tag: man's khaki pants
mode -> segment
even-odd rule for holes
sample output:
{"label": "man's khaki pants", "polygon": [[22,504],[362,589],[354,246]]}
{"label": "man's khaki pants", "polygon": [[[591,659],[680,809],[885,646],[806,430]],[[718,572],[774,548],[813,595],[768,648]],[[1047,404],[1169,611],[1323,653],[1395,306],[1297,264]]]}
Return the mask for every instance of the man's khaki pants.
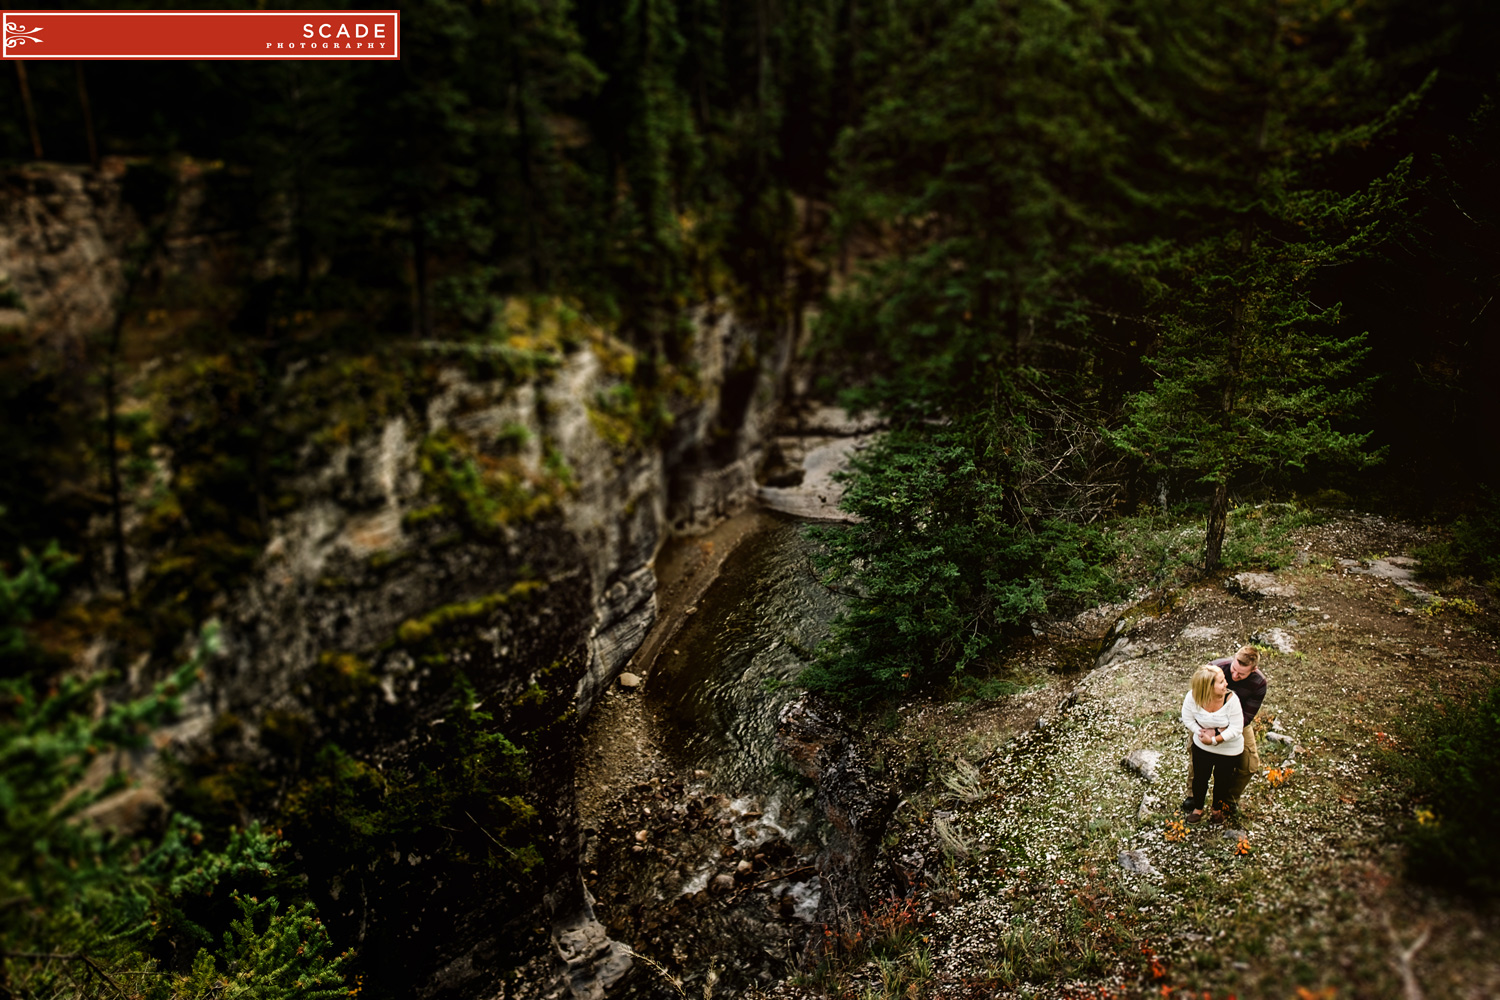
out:
{"label": "man's khaki pants", "polygon": [[[1252,778],[1261,772],[1261,762],[1259,757],[1255,723],[1250,723],[1243,731],[1245,745],[1238,769],[1235,773],[1233,787],[1227,790],[1213,789],[1213,800],[1216,807],[1224,805],[1237,806],[1240,797]],[[1189,765],[1187,778],[1188,796],[1191,796],[1194,776],[1193,756],[1191,752],[1192,740],[1190,735],[1188,742]]]}

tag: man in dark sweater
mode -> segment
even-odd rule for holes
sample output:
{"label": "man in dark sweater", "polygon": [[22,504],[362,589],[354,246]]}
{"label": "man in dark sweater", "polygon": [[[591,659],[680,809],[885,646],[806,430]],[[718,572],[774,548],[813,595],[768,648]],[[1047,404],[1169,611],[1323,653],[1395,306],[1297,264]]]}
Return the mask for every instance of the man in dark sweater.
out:
{"label": "man in dark sweater", "polygon": [[[1253,723],[1263,703],[1268,685],[1267,677],[1258,669],[1259,652],[1255,647],[1246,645],[1233,656],[1213,661],[1213,665],[1223,670],[1230,689],[1235,693],[1241,703],[1244,716],[1244,752],[1227,800],[1231,811],[1237,806],[1240,796],[1252,778],[1261,771],[1256,728]],[[1192,788],[1193,776],[1192,752],[1189,752],[1188,788]],[[1189,807],[1190,799],[1183,804],[1185,809]]]}

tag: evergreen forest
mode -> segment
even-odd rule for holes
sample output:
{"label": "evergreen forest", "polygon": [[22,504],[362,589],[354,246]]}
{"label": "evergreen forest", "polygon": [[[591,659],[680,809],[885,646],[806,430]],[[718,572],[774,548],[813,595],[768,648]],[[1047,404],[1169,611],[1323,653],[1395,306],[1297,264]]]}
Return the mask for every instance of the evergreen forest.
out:
{"label": "evergreen forest", "polygon": [[[43,296],[69,291],[0,281],[0,998],[415,996],[396,933],[342,918],[308,873],[373,871],[394,843],[483,885],[499,909],[535,913],[564,866],[555,843],[573,829],[543,799],[572,773],[574,662],[540,652],[515,691],[488,690],[443,644],[474,622],[524,614],[567,588],[540,548],[490,593],[461,592],[390,622],[384,646],[315,649],[304,711],[217,717],[196,755],[173,758],[169,813],[127,835],[87,819],[93,806],[131,783],[119,762],[143,754],[213,678],[224,610],[262,574],[276,525],[302,505],[298,475],[398,415],[420,413],[446,390],[440,359],[510,386],[550,376],[579,345],[592,344],[616,383],[589,404],[591,424],[619,458],[667,447],[698,392],[693,310],[729,309],[761,335],[738,362],[748,371],[790,330],[807,397],[877,419],[884,432],[843,477],[850,525],[812,527],[826,584],[856,596],[800,681],[858,714],[970,682],[1039,622],[1119,598],[1135,585],[1115,571],[1130,524],[1194,525],[1192,551],[1145,582],[1156,588],[1256,566],[1234,524],[1258,503],[1376,512],[1433,527],[1427,562],[1482,603],[1500,600],[1500,304],[1500,8],[1484,0],[421,0],[402,9],[400,62],[6,61],[0,129],[0,230],[15,232],[77,178],[107,178],[121,201],[112,296],[83,327],[27,325]],[[578,469],[519,426],[482,448],[455,430],[422,439],[418,463],[432,506],[404,515],[403,530],[441,546],[516,547],[577,490]],[[1482,841],[1483,807],[1470,827],[1414,845],[1413,876],[1491,899],[1500,876]],[[434,737],[388,750],[397,702],[372,679],[373,658],[399,654],[440,680]],[[1465,771],[1454,801],[1496,801],[1494,777]],[[388,579],[402,567],[375,555],[362,571]],[[331,594],[356,584],[329,571],[319,583]],[[1433,762],[1463,755],[1433,734]]]}

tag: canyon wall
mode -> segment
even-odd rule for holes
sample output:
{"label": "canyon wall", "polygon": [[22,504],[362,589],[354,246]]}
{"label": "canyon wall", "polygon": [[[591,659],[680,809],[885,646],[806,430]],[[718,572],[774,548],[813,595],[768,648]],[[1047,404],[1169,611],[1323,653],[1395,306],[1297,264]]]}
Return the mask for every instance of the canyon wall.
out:
{"label": "canyon wall", "polygon": [[[512,858],[518,850],[445,798],[425,825],[373,824],[366,853],[318,855],[298,840],[309,890],[340,939],[361,949],[371,970],[396,976],[413,996],[492,996],[509,969],[548,950],[575,995],[589,996],[627,963],[592,922],[576,869],[571,760],[580,721],[637,648],[655,617],[655,555],[667,534],[703,528],[752,499],[791,349],[791,332],[753,329],[722,302],[690,310],[668,380],[642,391],[635,351],[571,304],[542,296],[500,303],[485,335],[445,341],[371,334],[369,352],[240,351],[232,321],[217,335],[205,325],[243,305],[236,292],[275,264],[251,258],[214,200],[206,171],[179,165],[177,197],[153,231],[131,198],[133,165],[111,160],[102,172],[39,166],[9,172],[0,227],[0,323],[13,345],[95,373],[113,335],[122,413],[135,414],[138,442],[113,445],[137,470],[123,492],[122,547],[108,545],[112,519],[100,454],[72,463],[95,495],[86,574],[72,600],[99,620],[162,613],[159,582],[196,556],[206,529],[184,500],[204,474],[175,428],[206,419],[183,400],[250,398],[208,441],[239,440],[261,527],[245,527],[240,571],[203,575],[165,600],[212,611],[222,647],[173,731],[158,736],[179,767],[170,783],[141,772],[170,796],[191,785],[198,801],[242,819],[335,816],[352,786],[389,790],[389,777],[455,745],[454,716],[476,713],[526,753],[518,778],[539,861],[475,863],[486,837]],[[101,625],[76,651],[82,669],[116,668],[139,684],[161,673],[186,643],[131,643]],[[127,304],[128,323],[115,323],[134,267],[150,294]],[[82,413],[98,402],[81,388],[70,403]],[[245,377],[247,357],[268,370]],[[332,751],[353,761],[333,769]]]}

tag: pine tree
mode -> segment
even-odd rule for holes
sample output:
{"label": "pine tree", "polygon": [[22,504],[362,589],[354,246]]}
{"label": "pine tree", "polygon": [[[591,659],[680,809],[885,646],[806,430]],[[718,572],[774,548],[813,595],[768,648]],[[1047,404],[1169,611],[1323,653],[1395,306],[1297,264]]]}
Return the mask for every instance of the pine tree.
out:
{"label": "pine tree", "polygon": [[888,6],[867,44],[886,57],[886,77],[865,95],[865,115],[839,142],[840,223],[846,239],[881,248],[832,307],[820,331],[838,354],[860,357],[862,386],[849,396],[856,405],[878,406],[895,426],[871,458],[858,460],[844,506],[863,519],[855,527],[822,533],[830,551],[823,568],[858,595],[806,682],[862,695],[935,680],[977,664],[1005,632],[1106,587],[1097,539],[1078,527],[1099,498],[1089,481],[1101,441],[1091,412],[1097,388],[1077,376],[1088,368],[1087,300],[1077,282],[1081,267],[1114,226],[1107,184],[1119,137],[1094,98],[1113,50],[1124,42],[1107,0],[1068,6],[1029,0],[981,0],[969,3],[905,3]]}
{"label": "pine tree", "polygon": [[523,261],[511,280],[539,291],[570,279],[585,281],[572,270],[590,262],[587,219],[570,213],[569,200],[582,200],[575,208],[590,211],[587,185],[581,182],[564,146],[585,144],[587,137],[576,114],[577,103],[595,93],[603,82],[602,73],[583,55],[583,41],[569,5],[541,0],[510,0],[483,8],[478,25],[474,83],[479,130],[477,148],[484,181],[481,185],[493,204],[496,257]]}
{"label": "pine tree", "polygon": [[1352,183],[1342,172],[1341,153],[1366,143],[1420,100],[1416,93],[1371,118],[1360,100],[1369,69],[1359,22],[1339,6],[1320,2],[1271,3],[1254,0],[1208,6],[1170,1],[1142,7],[1140,58],[1121,66],[1116,79],[1142,141],[1135,180],[1153,236],[1117,251],[1114,263],[1143,283],[1145,323],[1155,334],[1145,359],[1155,378],[1150,386],[1130,396],[1116,441],[1152,470],[1186,476],[1212,489],[1204,557],[1205,570],[1218,569],[1232,488],[1250,477],[1273,477],[1320,460],[1369,465],[1381,457],[1352,421],[1371,384],[1360,367],[1367,352],[1362,333],[1341,330],[1341,305],[1315,303],[1311,287],[1318,270],[1367,255],[1392,233],[1408,190],[1409,156]]}
{"label": "pine tree", "polygon": [[[818,661],[800,678],[805,685],[852,701],[886,697],[977,668],[1008,632],[1029,628],[1034,619],[1110,593],[1107,545],[1098,533],[1061,519],[1036,517],[1034,524],[1018,523],[1013,495],[1015,464],[996,441],[1016,441],[1028,435],[1021,407],[1007,415],[977,407],[937,427],[920,425],[892,430],[852,461],[852,481],[841,505],[861,519],[853,526],[813,530],[823,547],[815,562],[824,579],[849,597],[848,610],[835,622],[832,639],[819,650]],[[1043,403],[1032,387],[1010,386],[1006,395],[1031,405]]]}
{"label": "pine tree", "polygon": [[850,294],[837,303],[826,328],[843,350],[876,347],[886,381],[875,396],[895,410],[924,415],[987,398],[996,371],[1054,360],[1056,348],[1078,349],[1082,295],[1074,283],[1080,253],[1111,229],[1108,161],[1119,154],[1119,138],[1091,95],[1104,84],[1103,68],[1120,40],[1106,0],[1066,6],[1029,0],[981,0],[973,3],[899,4],[871,44],[890,59],[887,77],[867,95],[868,112],[841,140],[837,156],[842,182],[840,219],[845,238],[879,239],[886,250]]}

